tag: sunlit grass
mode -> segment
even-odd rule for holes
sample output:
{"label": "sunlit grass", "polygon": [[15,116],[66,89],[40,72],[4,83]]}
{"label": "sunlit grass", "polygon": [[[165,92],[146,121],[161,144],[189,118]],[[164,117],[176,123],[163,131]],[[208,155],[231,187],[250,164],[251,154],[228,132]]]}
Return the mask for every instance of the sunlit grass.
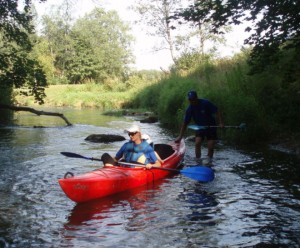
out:
{"label": "sunlit grass", "polygon": [[[91,84],[86,84],[84,85],[51,85],[45,89],[46,97],[44,100],[45,102],[44,106],[63,107],[88,108],[98,108],[102,110],[119,109],[123,108],[123,106],[128,105],[135,95],[138,89],[136,88],[125,91],[124,92],[108,90],[103,85]],[[15,97],[18,103],[19,104],[25,106],[33,106],[37,105],[32,97],[24,97],[19,95]]]}
{"label": "sunlit grass", "polygon": [[[177,131],[182,122],[184,113],[188,103],[186,95],[189,90],[196,90],[199,97],[209,99],[219,107],[224,117],[225,125],[238,125],[246,122],[247,132],[242,132],[235,130],[221,130],[222,137],[229,137],[236,142],[249,143],[267,139],[282,132],[294,132],[294,137],[299,131],[299,97],[300,87],[299,80],[291,83],[285,81],[277,67],[270,67],[268,71],[260,74],[252,75],[248,74],[247,54],[242,53],[232,58],[207,61],[195,65],[187,71],[172,71],[169,76],[162,77],[159,82],[149,82],[149,80],[141,80],[141,77],[134,77],[128,82],[111,82],[107,84],[99,84],[91,83],[79,85],[53,85],[47,88],[45,102],[46,106],[51,106],[85,108],[97,108],[112,114],[121,114],[126,109],[141,109],[157,113],[160,121],[164,125]],[[17,101],[22,105],[33,106],[34,102],[32,98],[16,97]]]}

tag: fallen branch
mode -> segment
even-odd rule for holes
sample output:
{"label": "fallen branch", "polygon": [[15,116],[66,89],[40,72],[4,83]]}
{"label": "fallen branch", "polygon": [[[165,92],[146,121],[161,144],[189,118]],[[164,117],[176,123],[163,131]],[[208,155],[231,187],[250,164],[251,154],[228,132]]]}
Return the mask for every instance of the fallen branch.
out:
{"label": "fallen branch", "polygon": [[0,108],[7,109],[15,111],[25,111],[33,113],[39,116],[42,115],[53,116],[57,116],[61,118],[66,122],[68,126],[70,126],[72,125],[63,114],[54,112],[51,112],[39,111],[32,108],[26,107],[13,106],[13,105],[0,104]]}

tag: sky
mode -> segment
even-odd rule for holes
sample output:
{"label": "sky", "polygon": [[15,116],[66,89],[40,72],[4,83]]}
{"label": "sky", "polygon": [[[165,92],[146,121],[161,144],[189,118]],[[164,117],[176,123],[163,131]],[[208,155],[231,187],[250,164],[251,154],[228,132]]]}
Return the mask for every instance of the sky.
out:
{"label": "sky", "polygon": [[[132,30],[131,33],[135,38],[135,42],[133,46],[133,52],[136,59],[136,63],[133,67],[138,70],[146,69],[147,70],[154,69],[158,70],[162,69],[167,71],[172,63],[170,52],[166,50],[153,52],[153,47],[161,42],[159,38],[147,35],[146,31],[147,27],[140,24],[133,23],[138,20],[139,16],[127,7],[131,6],[136,0],[68,0],[75,4],[73,12],[74,16],[82,16],[96,7],[100,7],[109,10],[116,10],[123,21],[129,24]],[[243,44],[243,40],[245,36],[244,27],[236,27],[232,32],[226,36],[227,46],[220,48],[221,56],[230,56],[239,51]],[[40,16],[47,13],[50,9],[52,5],[60,5],[63,0],[49,0],[45,3],[41,3],[37,0],[35,0],[34,3],[38,13]]]}

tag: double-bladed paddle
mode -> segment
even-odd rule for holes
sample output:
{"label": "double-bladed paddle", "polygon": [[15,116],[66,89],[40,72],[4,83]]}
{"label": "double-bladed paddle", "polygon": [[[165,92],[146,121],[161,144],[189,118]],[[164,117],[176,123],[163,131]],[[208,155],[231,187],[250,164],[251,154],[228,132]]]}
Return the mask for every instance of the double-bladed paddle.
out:
{"label": "double-bladed paddle", "polygon": [[[210,128],[219,128],[222,126],[204,126],[193,124],[189,125],[188,124],[188,128],[196,131],[205,129]],[[244,123],[242,123],[238,126],[224,126],[224,128],[234,128],[244,130],[246,129],[246,124]]]}
{"label": "double-bladed paddle", "polygon": [[[167,168],[159,167],[152,167],[152,169],[156,169],[174,172],[182,174],[192,179],[199,181],[205,182],[209,182],[213,180],[214,178],[214,172],[211,168],[203,166],[193,166],[195,167],[191,167],[185,168],[180,170]],[[62,155],[73,158],[80,158],[90,160],[101,161],[103,160],[95,158],[91,157],[86,157],[79,154],[74,153],[70,152],[61,152]],[[117,163],[126,165],[144,167],[146,166],[138,164],[133,163],[123,162],[119,162]]]}
{"label": "double-bladed paddle", "polygon": [[80,158],[90,160],[101,161],[103,160],[99,159],[91,157],[86,157],[79,154],[74,153],[70,152],[61,152],[61,154],[67,157],[76,158]]}
{"label": "double-bladed paddle", "polygon": [[[159,167],[153,167],[151,168],[156,169],[174,172],[182,174],[192,179],[204,182],[208,182],[213,180],[214,178],[214,172],[211,168],[202,166],[193,166],[195,167],[190,167],[179,170],[175,169]],[[125,162],[119,161],[118,163],[120,164],[133,166],[144,167],[146,166],[144,165],[138,164]]]}

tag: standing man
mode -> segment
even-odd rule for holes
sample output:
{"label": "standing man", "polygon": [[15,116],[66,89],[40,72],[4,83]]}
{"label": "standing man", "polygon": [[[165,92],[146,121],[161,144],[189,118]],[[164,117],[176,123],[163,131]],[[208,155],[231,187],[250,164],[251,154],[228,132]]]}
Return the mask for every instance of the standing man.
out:
{"label": "standing man", "polygon": [[205,138],[207,139],[208,153],[207,155],[209,160],[205,161],[206,164],[210,163],[213,157],[215,144],[217,139],[217,127],[208,127],[211,126],[216,126],[216,117],[218,120],[219,126],[223,128],[224,125],[221,114],[217,107],[209,101],[205,99],[198,99],[197,93],[194,91],[189,91],[187,96],[190,104],[186,110],[183,123],[181,128],[179,137],[175,141],[178,142],[181,140],[188,125],[192,119],[197,125],[202,126],[207,126],[208,128],[201,129],[195,132],[195,152],[196,158],[201,158],[201,147],[202,143]]}

